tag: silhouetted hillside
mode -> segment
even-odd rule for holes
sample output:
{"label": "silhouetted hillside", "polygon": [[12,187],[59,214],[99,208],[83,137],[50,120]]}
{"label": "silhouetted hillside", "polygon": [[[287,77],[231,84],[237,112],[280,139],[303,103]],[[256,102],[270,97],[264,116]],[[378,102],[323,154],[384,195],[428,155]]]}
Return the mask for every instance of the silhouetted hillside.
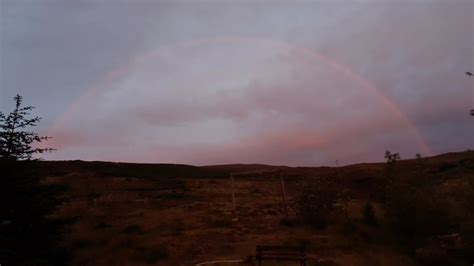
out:
{"label": "silhouetted hillside", "polygon": [[[36,217],[35,221],[44,225],[54,222],[55,226],[50,239],[59,239],[72,265],[97,264],[112,265],[126,262],[135,265],[155,264],[162,265],[190,264],[218,258],[244,258],[253,254],[256,244],[303,244],[307,247],[309,262],[315,263],[317,257],[332,265],[468,265],[474,258],[474,208],[474,151],[438,155],[432,157],[396,161],[392,163],[367,163],[338,167],[293,167],[250,164],[219,165],[202,167],[174,164],[147,164],[71,161],[44,161],[32,162],[44,188],[40,188],[38,182],[33,182],[36,191],[50,191],[41,195],[41,200],[29,199],[25,193],[18,195],[18,209],[29,210],[26,205],[36,206],[52,200],[57,202],[47,208],[54,215],[43,218]],[[282,204],[280,181],[280,170],[285,181],[288,218]],[[232,205],[230,173],[235,174],[234,183],[236,209]],[[56,261],[47,253],[33,255],[32,259],[38,258],[43,261]],[[27,238],[15,242],[17,252]],[[9,178],[2,181],[3,188],[11,182],[16,180]],[[50,250],[56,249],[56,242],[48,240]],[[6,206],[15,209],[15,204],[5,199]],[[19,230],[28,224],[14,223]],[[62,188],[58,190],[44,190],[49,187]],[[41,225],[34,231],[40,235]],[[30,249],[40,244],[35,242]],[[28,215],[23,211],[19,215]]]}

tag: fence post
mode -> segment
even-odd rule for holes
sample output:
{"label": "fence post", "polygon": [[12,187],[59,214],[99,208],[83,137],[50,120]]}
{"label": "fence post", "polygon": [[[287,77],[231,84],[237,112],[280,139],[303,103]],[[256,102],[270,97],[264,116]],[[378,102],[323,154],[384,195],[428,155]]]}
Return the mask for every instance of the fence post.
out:
{"label": "fence post", "polygon": [[285,214],[287,218],[288,216],[288,207],[286,201],[286,194],[284,182],[283,176],[283,172],[284,171],[280,170],[280,180],[282,193],[282,197],[285,210]]}
{"label": "fence post", "polygon": [[233,220],[235,221],[237,220],[236,211],[235,195],[234,186],[234,177],[232,173],[230,174],[231,184],[232,199],[233,211]]}

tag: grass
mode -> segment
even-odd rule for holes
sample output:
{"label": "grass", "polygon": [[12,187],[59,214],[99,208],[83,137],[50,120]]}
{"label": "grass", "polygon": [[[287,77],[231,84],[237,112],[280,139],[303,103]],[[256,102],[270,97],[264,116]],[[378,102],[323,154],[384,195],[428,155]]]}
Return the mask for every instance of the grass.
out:
{"label": "grass", "polygon": [[232,220],[230,217],[218,217],[213,219],[212,218],[211,225],[218,228],[228,228],[232,226],[233,225]]}
{"label": "grass", "polygon": [[123,229],[123,233],[130,234],[143,234],[144,232],[140,226],[136,224],[132,224],[134,225],[129,225]]}
{"label": "grass", "polygon": [[147,263],[156,263],[161,260],[167,259],[169,256],[167,248],[164,246],[157,246],[153,248],[144,252],[144,258]]}
{"label": "grass", "polygon": [[104,222],[100,222],[96,224],[94,228],[97,229],[101,229],[99,230],[104,229],[110,228],[113,226],[109,224]]}
{"label": "grass", "polygon": [[[471,232],[460,217],[470,205],[462,205],[470,191],[468,177],[473,175],[470,154],[464,153],[422,159],[422,165],[415,160],[397,162],[393,173],[408,191],[419,191],[406,199],[419,209],[423,206],[447,209],[447,223],[435,224],[427,236],[416,235],[416,245],[408,247],[407,242],[393,232],[390,223],[392,219],[386,212],[387,207],[383,200],[383,189],[386,181],[384,164],[367,164],[333,168],[284,168],[288,202],[290,207],[290,217],[286,219],[282,208],[279,178],[267,170],[275,170],[268,166],[244,166],[194,167],[173,165],[120,164],[96,162],[41,162],[53,170],[48,180],[49,184],[62,186],[68,202],[61,205],[55,210],[54,217],[72,220],[65,228],[61,236],[65,247],[74,251],[71,265],[80,265],[88,261],[103,265],[130,264],[186,265],[215,259],[244,258],[254,254],[256,244],[303,244],[308,247],[309,265],[315,265],[314,255],[323,260],[316,265],[413,265],[423,262],[422,252],[415,253],[430,245],[428,236],[441,232],[453,221],[461,225],[459,231]],[[295,203],[304,189],[304,184],[321,177],[333,180],[336,185],[333,191],[347,191],[346,198],[337,200],[337,204],[324,213],[327,223],[325,228],[315,229],[299,217]],[[247,171],[245,175],[236,176],[234,186],[236,191],[237,221],[231,220],[234,216],[231,197],[231,187],[226,171],[237,171],[241,167]],[[424,215],[428,218],[436,212],[416,212],[405,217],[408,225],[413,225],[412,219]],[[437,195],[440,201],[425,205],[426,195]],[[456,227],[450,228],[446,233],[456,231]],[[448,254],[447,259],[454,261],[454,257]]]}

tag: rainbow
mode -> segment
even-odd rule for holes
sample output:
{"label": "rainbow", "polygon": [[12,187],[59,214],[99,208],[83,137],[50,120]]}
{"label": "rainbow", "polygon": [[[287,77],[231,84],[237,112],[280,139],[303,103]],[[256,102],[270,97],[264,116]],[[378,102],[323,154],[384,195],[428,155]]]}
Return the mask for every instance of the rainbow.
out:
{"label": "rainbow", "polygon": [[107,73],[101,80],[91,86],[68,107],[65,112],[56,119],[52,126],[48,131],[48,136],[54,136],[54,131],[59,128],[71,115],[85,105],[85,99],[92,96],[105,88],[109,84],[124,76],[132,70],[134,65],[142,63],[152,59],[168,56],[168,51],[175,49],[182,49],[195,47],[208,44],[222,43],[239,44],[247,44],[265,47],[270,47],[287,51],[294,50],[303,55],[309,60],[317,62],[322,62],[336,71],[349,78],[358,82],[364,88],[375,94],[392,113],[408,128],[412,129],[423,153],[430,156],[432,152],[416,126],[410,120],[380,89],[350,68],[337,62],[333,59],[311,49],[295,44],[282,41],[243,36],[224,36],[220,37],[197,39],[189,41],[178,43],[168,47],[161,47],[147,54],[137,57]]}

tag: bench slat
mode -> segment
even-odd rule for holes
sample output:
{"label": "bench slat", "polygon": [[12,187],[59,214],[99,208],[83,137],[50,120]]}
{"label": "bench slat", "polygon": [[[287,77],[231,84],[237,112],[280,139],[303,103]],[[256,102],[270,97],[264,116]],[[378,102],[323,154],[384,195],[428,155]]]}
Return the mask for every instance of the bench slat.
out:
{"label": "bench slat", "polygon": [[304,252],[300,252],[284,251],[268,251],[260,252],[258,250],[257,254],[267,255],[276,254],[284,254],[296,256],[304,255],[306,253]]}
{"label": "bench slat", "polygon": [[303,257],[306,255],[302,253],[285,253],[281,252],[283,253],[258,253],[257,255],[261,257],[281,256],[294,257]]}
{"label": "bench slat", "polygon": [[293,258],[297,259],[304,258],[307,256],[301,255],[296,255],[280,254],[270,254],[268,255],[258,255],[257,258],[268,259],[266,258],[282,257]]}
{"label": "bench slat", "polygon": [[291,261],[299,261],[301,265],[306,265],[306,261],[305,246],[278,246],[262,245],[258,245],[256,248],[257,254],[256,258],[261,266],[263,260],[270,260]]}
{"label": "bench slat", "polygon": [[260,245],[256,247],[257,251],[296,251],[304,252],[305,251],[305,247],[301,246],[264,246]]}
{"label": "bench slat", "polygon": [[303,258],[287,257],[271,257],[267,258],[257,258],[257,260],[276,260],[280,261],[284,260],[291,261],[305,261],[306,259],[307,258]]}

